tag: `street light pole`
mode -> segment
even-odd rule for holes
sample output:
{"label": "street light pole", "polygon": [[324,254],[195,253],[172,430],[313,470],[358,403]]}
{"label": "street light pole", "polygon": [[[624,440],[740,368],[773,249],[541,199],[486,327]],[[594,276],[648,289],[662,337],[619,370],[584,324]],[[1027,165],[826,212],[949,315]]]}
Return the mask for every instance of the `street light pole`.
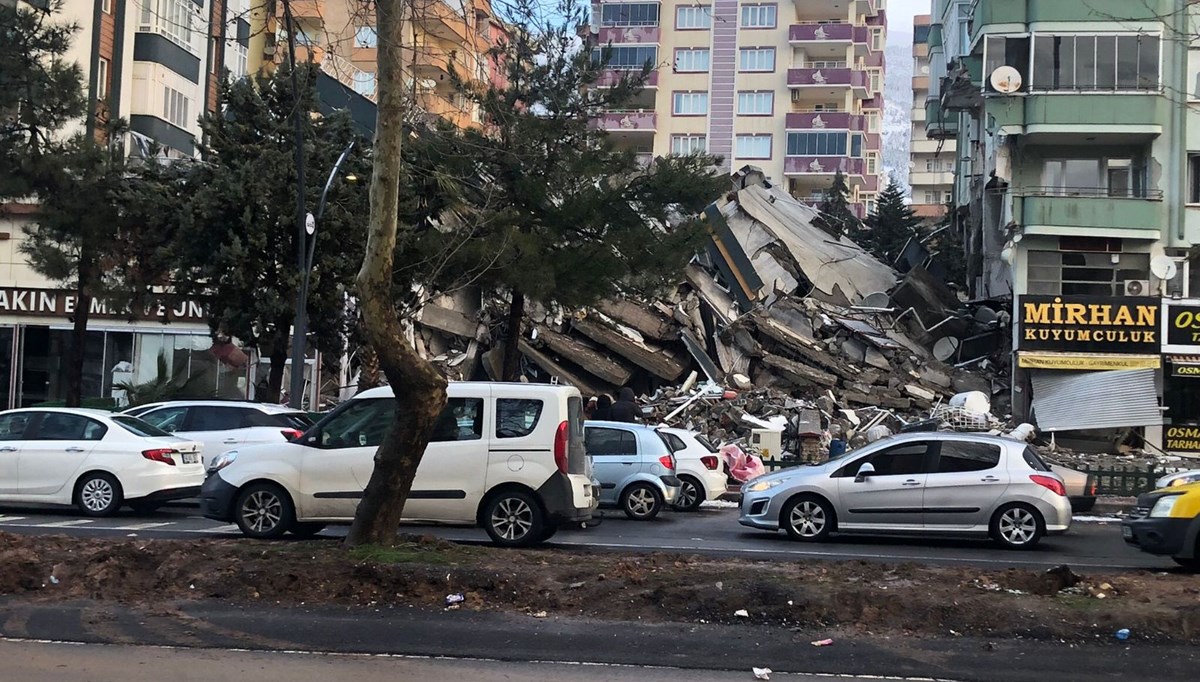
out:
{"label": "street light pole", "polygon": [[315,252],[316,236],[316,229],[325,209],[327,196],[339,171],[355,144],[353,139],[339,156],[328,177],[320,197],[316,215],[306,214],[304,238],[300,245],[301,263],[301,280],[296,302],[292,343],[289,406],[295,409],[302,409],[303,403],[305,364],[307,332],[307,306],[311,274]]}

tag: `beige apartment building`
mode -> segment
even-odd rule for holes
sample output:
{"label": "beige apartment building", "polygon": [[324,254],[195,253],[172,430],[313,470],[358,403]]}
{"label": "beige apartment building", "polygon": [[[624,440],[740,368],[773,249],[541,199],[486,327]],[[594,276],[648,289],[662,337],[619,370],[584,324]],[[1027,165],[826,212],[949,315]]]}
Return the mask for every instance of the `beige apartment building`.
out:
{"label": "beige apartment building", "polygon": [[938,67],[944,70],[944,65],[931,65],[929,39],[931,28],[931,15],[919,15],[914,17],[912,54],[914,62],[912,85],[913,91],[913,103],[911,113],[911,139],[909,184],[911,188],[912,207],[917,214],[929,221],[936,221],[946,213],[946,208],[953,199],[954,169],[956,161],[956,143],[953,137],[931,138],[927,136],[925,103],[930,94],[930,78],[938,78]]}
{"label": "beige apartment building", "polygon": [[640,69],[647,60],[659,65],[638,100],[627,109],[607,112],[600,123],[624,145],[650,158],[660,155],[705,151],[723,157],[726,171],[750,164],[761,167],[772,181],[785,183],[794,196],[818,202],[838,171],[845,173],[854,209],[861,218],[872,209],[879,186],[886,22],[885,0],[849,0],[845,2],[740,2],[736,0],[643,1],[605,0],[593,4],[592,47],[597,59],[607,48],[614,79],[620,71]]}

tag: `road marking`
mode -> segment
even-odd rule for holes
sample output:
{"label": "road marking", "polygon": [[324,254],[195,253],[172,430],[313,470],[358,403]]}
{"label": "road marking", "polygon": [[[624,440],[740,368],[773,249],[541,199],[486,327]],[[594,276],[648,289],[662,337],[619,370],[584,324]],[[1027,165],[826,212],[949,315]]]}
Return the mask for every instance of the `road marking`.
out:
{"label": "road marking", "polygon": [[[40,524],[31,524],[39,527],[72,527],[86,525],[93,523],[93,520],[85,519],[80,519],[76,520],[73,520]],[[31,525],[29,524],[23,524],[26,525]]]}
{"label": "road marking", "polygon": [[26,519],[26,517],[18,516],[14,516],[0,515],[0,523],[5,523],[19,521]]}
{"label": "road marking", "polygon": [[174,522],[160,522],[156,523],[142,523],[123,526],[119,526],[111,528],[113,530],[129,530],[133,531],[150,529],[155,528],[174,525]]}

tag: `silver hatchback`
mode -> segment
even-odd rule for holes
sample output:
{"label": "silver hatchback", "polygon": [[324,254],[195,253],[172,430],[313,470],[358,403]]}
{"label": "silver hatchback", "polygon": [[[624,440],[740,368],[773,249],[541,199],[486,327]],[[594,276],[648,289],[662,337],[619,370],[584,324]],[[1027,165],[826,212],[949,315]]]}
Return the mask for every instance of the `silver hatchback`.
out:
{"label": "silver hatchback", "polygon": [[743,486],[740,524],[764,530],[786,530],[793,539],[818,542],[837,532],[988,535],[1005,547],[1023,549],[1035,546],[1044,535],[1062,533],[1069,529],[1073,512],[1062,480],[1024,443],[991,436],[956,433],[912,433],[890,437],[822,464],[784,470],[754,479]]}

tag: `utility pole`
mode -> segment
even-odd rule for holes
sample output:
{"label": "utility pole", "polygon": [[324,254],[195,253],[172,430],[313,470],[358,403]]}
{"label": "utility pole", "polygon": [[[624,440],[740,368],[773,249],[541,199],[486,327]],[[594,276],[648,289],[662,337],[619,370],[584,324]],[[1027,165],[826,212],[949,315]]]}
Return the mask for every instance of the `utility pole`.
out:
{"label": "utility pole", "polygon": [[[307,212],[305,206],[305,180],[304,127],[303,117],[306,113],[300,105],[300,92],[297,81],[297,66],[295,50],[295,24],[289,0],[282,0],[287,31],[291,86],[294,103],[293,112],[296,177],[296,229],[297,273],[301,278],[305,277],[307,246]],[[292,337],[291,368],[289,394],[289,407],[300,409],[303,403],[307,326],[306,302],[297,291]]]}

